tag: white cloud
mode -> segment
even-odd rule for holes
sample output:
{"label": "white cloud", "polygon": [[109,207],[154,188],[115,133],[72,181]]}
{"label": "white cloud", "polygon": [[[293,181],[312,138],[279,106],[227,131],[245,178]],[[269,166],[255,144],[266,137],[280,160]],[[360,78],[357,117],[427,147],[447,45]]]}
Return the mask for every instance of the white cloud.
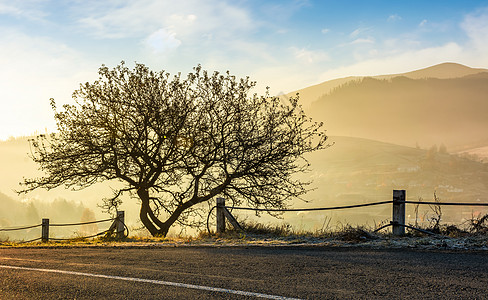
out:
{"label": "white cloud", "polygon": [[349,36],[353,38],[358,36],[362,31],[362,30],[363,29],[359,28],[357,29],[352,32],[351,32]]}
{"label": "white cloud", "polygon": [[359,44],[374,44],[375,42],[374,38],[370,37],[366,38],[360,38],[356,39],[349,44],[353,44],[351,45]]}
{"label": "white cloud", "polygon": [[190,24],[197,20],[197,16],[193,14],[187,14],[189,15],[181,14],[174,14],[170,16],[171,22],[171,23]]}
{"label": "white cloud", "polygon": [[481,54],[486,61],[487,57],[486,50],[488,47],[488,8],[485,8],[476,12],[472,14],[467,15],[464,20],[461,24],[461,28],[465,31],[470,40],[470,45],[477,54],[474,55],[479,58]]}
{"label": "white cloud", "polygon": [[416,37],[408,36],[407,37],[397,38],[397,37],[389,39],[384,40],[383,43],[385,47],[391,51],[395,51],[396,52],[401,51],[405,51],[405,49],[419,49],[420,45],[422,44],[420,40],[414,39]]}
{"label": "white cloud", "polygon": [[277,53],[272,51],[267,43],[251,41],[244,39],[235,38],[226,42],[220,42],[220,46],[216,48],[208,48],[207,53],[203,56],[199,57],[195,63],[201,63],[203,67],[209,70],[218,70],[222,72],[229,70],[233,73],[240,72],[240,74],[234,74],[237,76],[245,76],[254,74],[257,68],[271,68],[272,65],[277,64],[282,64]]}
{"label": "white cloud", "polygon": [[42,1],[34,0],[15,1],[7,0],[9,1],[0,0],[0,15],[10,15],[15,17],[38,21],[43,19],[48,15],[39,8],[39,4],[42,4]]}
{"label": "white cloud", "polygon": [[421,27],[423,27],[429,22],[425,19],[421,21],[418,26]]}
{"label": "white cloud", "polygon": [[240,31],[245,31],[254,27],[259,22],[254,22],[246,10],[237,6],[214,0],[204,1],[193,0],[176,2],[168,0],[153,1],[147,0],[127,1],[117,5],[111,5],[98,1],[83,1],[80,9],[82,17],[78,21],[81,27],[89,30],[89,34],[99,38],[120,38],[145,36],[161,28],[171,27],[175,33],[182,37],[191,36],[200,36],[211,31],[214,36],[223,35],[229,37]]}
{"label": "white cloud", "polygon": [[0,14],[13,15],[20,15],[22,12],[22,10],[17,7],[16,7],[11,4],[0,3]]}
{"label": "white cloud", "polygon": [[326,28],[323,28],[321,31],[322,34],[326,34],[330,32],[330,29]]}
{"label": "white cloud", "polygon": [[329,54],[324,51],[314,51],[303,48],[300,48],[293,47],[289,48],[291,49],[296,59],[297,59],[302,62],[307,63],[316,63],[326,61],[330,59]]}
{"label": "white cloud", "polygon": [[176,34],[169,29],[162,28],[148,36],[145,42],[152,50],[155,53],[163,53],[177,48],[181,45],[181,41],[176,38]]}
{"label": "white cloud", "polygon": [[356,38],[363,34],[371,31],[372,29],[372,27],[360,27],[351,32],[349,35],[352,38]]}
{"label": "white cloud", "polygon": [[393,22],[402,20],[402,17],[397,14],[392,14],[394,15],[390,15],[387,20],[389,22]]}
{"label": "white cloud", "polygon": [[375,56],[379,54],[379,51],[376,49],[372,49],[368,51],[368,54],[371,56]]}

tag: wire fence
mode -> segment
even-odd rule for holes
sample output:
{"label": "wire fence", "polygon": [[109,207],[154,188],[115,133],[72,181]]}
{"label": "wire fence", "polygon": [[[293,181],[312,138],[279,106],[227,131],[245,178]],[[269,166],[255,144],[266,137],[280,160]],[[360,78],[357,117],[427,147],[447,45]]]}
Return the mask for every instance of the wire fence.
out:
{"label": "wire fence", "polygon": [[391,203],[394,201],[390,200],[386,200],[388,201],[383,201],[370,203],[360,204],[355,205],[339,206],[320,208],[308,208],[286,209],[272,209],[260,208],[240,207],[236,207],[224,206],[225,208],[235,210],[248,210],[255,211],[278,212],[288,212],[311,211],[322,211],[331,210],[346,209],[363,207],[380,205],[385,204]]}
{"label": "wire fence", "polygon": [[29,243],[37,241],[43,239],[40,237],[38,238],[37,238],[29,240],[23,240],[17,243]]}
{"label": "wire fence", "polygon": [[[276,209],[256,208],[246,207],[224,206],[223,207],[233,210],[243,210],[271,212],[284,212],[317,211],[321,211],[334,210],[356,208],[363,207],[380,205],[385,204],[391,204],[395,201],[391,200],[382,201],[362,204],[350,205],[329,207],[315,208],[308,208]],[[402,201],[406,204],[427,205],[452,206],[487,206],[488,208],[488,203],[479,203],[447,202],[435,202],[413,201],[408,201]],[[214,206],[215,208],[218,206]]]}
{"label": "wire fence", "polygon": [[[44,221],[49,219],[43,219],[43,223],[34,225],[24,226],[9,228],[0,228],[0,232],[7,232],[25,230],[40,227],[43,229],[42,236],[34,239],[26,240],[21,241],[20,243],[28,243],[36,241],[41,240],[47,239],[57,241],[61,241],[77,239],[85,239],[92,238],[104,235],[114,231],[118,222],[123,225],[124,230],[123,234],[126,238],[129,234],[129,230],[125,223],[123,219],[123,212],[121,218],[120,216],[116,217],[107,219],[92,221],[73,223],[58,223],[50,224],[47,221],[47,227],[58,227],[79,226],[93,224],[102,223],[112,221],[113,223],[108,229],[98,233],[92,235],[76,237],[72,238],[61,238],[45,237],[44,235],[45,225]],[[47,228],[47,236],[49,231]]]}
{"label": "wire fence", "polygon": [[101,220],[95,221],[84,222],[76,223],[68,223],[54,224],[50,224],[51,227],[57,227],[72,226],[85,225],[99,223],[105,222],[112,221],[116,220],[118,218],[110,218],[108,219]]}
{"label": "wire fence", "polygon": [[[381,205],[388,204],[393,204],[393,208],[392,221],[388,224],[376,229],[375,232],[390,226],[393,226],[394,234],[404,232],[404,228],[407,228],[415,230],[428,234],[432,234],[434,233],[405,224],[405,204],[437,206],[463,206],[488,207],[488,203],[472,202],[449,202],[427,201],[411,201],[405,199],[405,190],[395,191],[393,200],[388,200],[369,203],[350,205],[326,207],[314,208],[265,208],[247,207],[225,206],[225,201],[222,197],[217,199],[217,205],[212,207],[207,218],[207,229],[210,233],[209,222],[210,215],[214,209],[217,209],[217,219],[216,224],[218,233],[225,231],[225,218],[232,222],[235,222],[235,218],[230,214],[234,210],[243,210],[261,212],[297,212],[318,211],[339,210]],[[395,192],[403,192],[402,199],[395,199]],[[237,228],[241,226],[238,224],[233,226]]]}
{"label": "wire fence", "polygon": [[[49,226],[52,227],[60,227],[73,226],[77,226],[93,224],[100,223],[117,220],[117,218],[109,218],[111,219],[106,219],[102,220],[85,222],[75,223],[50,224]],[[104,235],[110,232],[112,228],[110,228],[106,230],[93,235],[86,236],[80,237],[76,237],[76,239],[83,239],[92,238]],[[50,240],[59,241],[73,240],[71,239],[73,238],[50,238]]]}
{"label": "wire fence", "polygon": [[25,230],[42,226],[42,224],[36,224],[38,225],[33,225],[21,227],[11,228],[4,228],[0,229],[0,232],[16,231],[21,230]]}
{"label": "wire fence", "polygon": [[409,204],[426,205],[430,205],[449,206],[488,206],[488,203],[481,203],[465,202],[467,203],[459,202],[433,202],[413,201],[404,201],[405,204]]}

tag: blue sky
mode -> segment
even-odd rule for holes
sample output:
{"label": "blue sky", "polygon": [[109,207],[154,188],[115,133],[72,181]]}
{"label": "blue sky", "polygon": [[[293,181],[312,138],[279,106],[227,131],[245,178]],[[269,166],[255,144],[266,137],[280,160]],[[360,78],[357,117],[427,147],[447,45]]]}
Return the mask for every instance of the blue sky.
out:
{"label": "blue sky", "polygon": [[0,139],[55,129],[49,98],[54,97],[58,103],[69,103],[73,92],[81,82],[92,81],[97,78],[97,69],[102,64],[114,66],[124,59],[129,65],[135,62],[144,63],[153,69],[187,73],[198,63],[208,70],[230,71],[237,76],[249,76],[258,82],[257,93],[264,93],[264,86],[270,86],[273,94],[285,93],[331,79],[355,75],[373,75],[405,72],[448,61],[461,63],[469,66],[488,68],[488,1],[411,1],[311,1],[293,1],[147,0],[67,0],[63,1],[35,0],[0,0],[0,100],[4,107],[0,112]]}

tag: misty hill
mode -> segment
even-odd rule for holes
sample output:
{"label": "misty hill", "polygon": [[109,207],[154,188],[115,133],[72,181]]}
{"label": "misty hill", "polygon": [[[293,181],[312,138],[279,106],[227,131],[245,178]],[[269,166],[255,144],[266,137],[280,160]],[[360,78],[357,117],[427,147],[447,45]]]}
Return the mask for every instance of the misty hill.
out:
{"label": "misty hill", "polygon": [[[112,188],[118,187],[116,182],[106,183],[99,183],[85,189],[76,191],[62,187],[48,191],[39,189],[26,194],[17,195],[16,191],[23,188],[18,184],[25,178],[34,178],[42,175],[37,166],[29,156],[30,152],[29,139],[33,137],[17,137],[4,141],[0,141],[0,204],[3,208],[0,212],[0,228],[19,225],[27,225],[39,223],[42,218],[50,218],[51,223],[79,223],[85,213],[93,214],[96,220],[106,219],[110,217],[101,207],[102,199],[113,195]],[[119,210],[126,210],[125,218],[127,226],[134,226],[139,220],[139,204],[128,196],[121,197],[124,201]],[[74,231],[83,231],[83,226],[73,227],[61,227],[52,233],[56,236],[72,236]],[[106,229],[110,224],[105,222],[97,225],[101,229]],[[20,235],[8,236],[12,238],[30,238]],[[27,213],[27,209],[38,214]],[[0,239],[4,238],[4,235],[0,235]],[[141,228],[138,223],[136,228]]]}
{"label": "misty hill", "polygon": [[[329,141],[335,144],[328,149],[306,156],[311,164],[312,172],[298,176],[312,182],[311,187],[316,189],[304,196],[307,203],[298,200],[291,205],[296,208],[307,207],[324,207],[348,205],[391,200],[393,189],[406,189],[408,200],[415,201],[421,198],[425,201],[432,201],[434,191],[442,202],[473,202],[488,203],[488,164],[473,160],[466,156],[446,153],[443,148],[421,149],[359,138],[332,136]],[[310,212],[292,212],[284,214],[284,220],[298,228],[319,229],[329,221],[331,226],[342,224],[372,225],[382,221],[391,221],[392,205],[381,205],[354,209]],[[443,215],[442,219],[443,225],[450,222],[460,224],[475,215],[488,213],[488,207],[448,206],[442,208]],[[428,206],[420,206],[418,213],[418,222],[427,222],[433,214]],[[415,205],[406,205],[407,223],[415,224]],[[262,216],[260,222],[277,222],[270,217]],[[237,212],[238,216],[242,219],[243,212]],[[245,216],[252,219],[252,212]]]}
{"label": "misty hill", "polygon": [[455,154],[449,154],[445,150],[434,147],[428,150],[398,145],[360,138],[331,136],[329,140],[335,144],[324,151],[313,153],[308,157],[314,170],[309,176],[313,179],[314,185],[327,187],[317,193],[327,193],[331,203],[341,203],[342,194],[354,194],[361,195],[361,199],[367,202],[385,200],[383,195],[390,195],[392,189],[408,189],[411,198],[430,197],[436,189],[446,201],[474,202],[479,199],[488,202],[488,164],[473,160],[469,157]]}
{"label": "misty hill", "polygon": [[[93,210],[85,207],[79,202],[70,201],[61,198],[57,198],[52,201],[46,202],[39,199],[31,199],[28,201],[22,201],[16,200],[0,192],[0,203],[2,207],[0,211],[0,228],[8,228],[35,225],[41,223],[42,218],[46,218],[50,219],[51,223],[68,223],[92,221],[95,220]],[[50,232],[50,237],[72,237],[78,234],[85,235],[96,234],[99,230],[99,225],[93,224],[88,226],[68,227],[51,227]],[[0,240],[28,240],[38,238],[41,231],[40,226],[32,229],[4,232],[0,232]],[[101,224],[103,229],[111,224]]]}
{"label": "misty hill", "polygon": [[[376,79],[389,79],[402,76],[413,79],[424,79],[429,78],[446,79],[459,78],[471,75],[475,75],[480,73],[484,73],[488,72],[488,69],[474,68],[455,63],[443,63],[426,68],[405,73],[373,76],[367,76]],[[328,81],[288,93],[286,96],[294,96],[299,92],[301,105],[308,109],[312,102],[316,101],[321,97],[330,93],[334,89],[348,82],[362,79],[365,76],[348,76],[350,77],[341,78]]]}
{"label": "misty hill", "polygon": [[62,198],[69,199],[73,201],[80,202],[92,207],[96,207],[96,204],[100,204],[102,198],[113,194],[111,190],[107,185],[96,185],[80,191],[74,191],[60,187],[51,191],[40,189],[34,191],[27,194],[18,195],[16,191],[21,190],[22,186],[18,184],[23,181],[23,178],[33,178],[42,176],[42,173],[30,157],[31,151],[29,141],[30,137],[20,137],[16,138],[12,138],[6,141],[0,141],[0,191],[10,197],[15,199],[20,197],[22,199],[42,199],[46,201],[52,201],[56,198]]}
{"label": "misty hill", "polygon": [[486,72],[488,72],[488,69],[478,68],[472,68],[461,64],[453,63],[444,63],[436,65],[430,67],[405,73],[375,76],[372,78],[379,79],[390,79],[396,77],[402,76],[413,79],[425,79],[429,78],[446,79],[459,78]]}
{"label": "misty hill", "polygon": [[477,146],[488,146],[488,131],[488,73],[477,73],[458,78],[442,79],[431,78],[423,79],[413,79],[403,76],[386,79],[377,79],[368,77],[347,82],[319,98],[312,104],[309,110],[311,116],[318,121],[324,121],[329,134],[334,135],[354,136],[411,146],[419,144],[424,148],[436,144],[444,144],[452,150],[459,150]]}
{"label": "misty hill", "polygon": [[[308,157],[313,170],[305,179],[311,179],[316,189],[305,196],[311,202],[306,204],[297,202],[295,207],[325,207],[390,200],[394,189],[407,189],[407,200],[417,201],[419,197],[426,201],[431,201],[435,191],[442,202],[488,202],[488,165],[465,156],[450,154],[443,149],[434,148],[427,150],[358,138],[332,136],[329,141],[336,143],[333,146],[321,152],[314,153]],[[327,216],[334,216],[349,223],[364,224],[373,220],[379,221],[391,218],[391,205],[357,209],[305,214],[309,218],[305,220],[303,215],[292,217],[298,222],[320,223]],[[444,221],[459,223],[475,214],[488,212],[484,207],[443,207]],[[407,205],[407,213],[411,219],[415,205]],[[424,206],[419,210],[423,214],[429,213],[429,206]]]}
{"label": "misty hill", "polygon": [[[303,179],[312,181],[312,187],[318,188],[305,196],[310,203],[297,201],[291,205],[295,207],[319,207],[370,202],[391,199],[392,189],[407,189],[407,197],[412,200],[422,197],[429,201],[436,190],[442,201],[457,201],[472,202],[478,200],[488,202],[488,165],[456,155],[440,152],[358,138],[332,136],[330,141],[335,143],[332,147],[309,156],[313,171],[309,173],[301,175]],[[18,183],[23,177],[38,174],[37,167],[28,157],[29,147],[26,137],[0,142],[0,205],[5,208],[0,213],[0,226],[27,225],[43,217],[49,217],[53,222],[80,221],[82,212],[87,208],[96,213],[96,219],[107,218],[95,204],[100,204],[101,198],[112,195],[107,183],[90,189],[77,192],[62,189],[56,189],[49,192],[39,191],[20,197],[11,191],[18,188]],[[321,212],[315,213],[288,214],[285,221],[295,225],[300,224],[321,227],[325,216],[340,216],[350,223],[360,223],[383,220],[391,216],[391,206],[385,206],[346,211],[336,211],[326,214]],[[139,208],[135,204],[124,206],[127,218],[132,222],[136,222]],[[457,219],[469,217],[472,212],[479,209],[466,208],[464,214],[458,210],[455,215]],[[454,218],[448,215],[450,208],[445,210],[447,219]],[[278,221],[268,217],[265,221]]]}
{"label": "misty hill", "polygon": [[[31,178],[43,175],[30,157],[29,137],[19,137],[0,142],[0,204],[3,208],[0,212],[0,227],[5,227],[40,223],[41,218],[50,218],[52,223],[60,223],[64,222],[73,223],[79,222],[83,212],[87,209],[94,213],[96,219],[104,219],[108,217],[97,205],[101,204],[101,199],[112,194],[110,187],[106,185],[99,185],[80,191],[68,190],[62,187],[50,191],[38,190],[26,194],[18,195],[15,191],[23,189],[19,184],[25,176]],[[127,215],[132,222],[136,217],[136,213]],[[71,227],[66,232],[78,229]],[[64,231],[57,231],[58,235]]]}

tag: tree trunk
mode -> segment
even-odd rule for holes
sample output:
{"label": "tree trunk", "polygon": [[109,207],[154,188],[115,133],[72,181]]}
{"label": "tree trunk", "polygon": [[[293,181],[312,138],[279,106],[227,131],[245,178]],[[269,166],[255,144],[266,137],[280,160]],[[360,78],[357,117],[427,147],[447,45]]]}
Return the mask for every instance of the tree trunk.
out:
{"label": "tree trunk", "polygon": [[150,209],[148,201],[146,202],[148,203],[143,203],[146,201],[142,200],[142,202],[140,212],[140,219],[143,224],[148,230],[151,234],[153,236],[157,236],[158,234],[158,230],[155,226],[150,219],[148,214]]}
{"label": "tree trunk", "polygon": [[149,215],[151,211],[151,209],[149,203],[149,195],[147,191],[143,191],[142,189],[139,189],[137,193],[141,201],[140,215],[140,219],[144,226],[145,226],[152,236],[157,236],[159,231],[156,226],[155,226],[151,220]]}
{"label": "tree trunk", "polygon": [[166,236],[170,228],[175,222],[181,214],[187,207],[183,206],[178,206],[177,208],[163,224],[160,229],[160,233],[159,234],[163,236]]}
{"label": "tree trunk", "polygon": [[140,212],[140,219],[143,224],[148,230],[152,236],[159,236],[166,237],[169,231],[170,227],[174,224],[176,220],[183,210],[183,209],[178,208],[165,222],[157,227],[161,227],[158,229],[149,216],[151,213],[149,203],[145,204],[143,200]]}
{"label": "tree trunk", "polygon": [[177,207],[173,213],[169,216],[167,220],[163,222],[156,217],[151,209],[150,204],[150,199],[148,191],[143,189],[139,189],[137,193],[141,200],[140,219],[143,224],[148,230],[152,236],[161,236],[165,237],[168,233],[170,228],[177,220],[182,213],[187,209],[207,199],[204,198],[200,198],[196,201],[190,201],[183,203]]}
{"label": "tree trunk", "polygon": [[170,216],[165,222],[162,222],[156,218],[153,213],[149,204],[149,193],[141,188],[138,192],[138,195],[141,200],[140,219],[144,226],[145,226],[152,236],[161,236],[165,237],[168,233],[170,228],[175,222],[184,210],[193,205],[183,205],[178,207]]}

